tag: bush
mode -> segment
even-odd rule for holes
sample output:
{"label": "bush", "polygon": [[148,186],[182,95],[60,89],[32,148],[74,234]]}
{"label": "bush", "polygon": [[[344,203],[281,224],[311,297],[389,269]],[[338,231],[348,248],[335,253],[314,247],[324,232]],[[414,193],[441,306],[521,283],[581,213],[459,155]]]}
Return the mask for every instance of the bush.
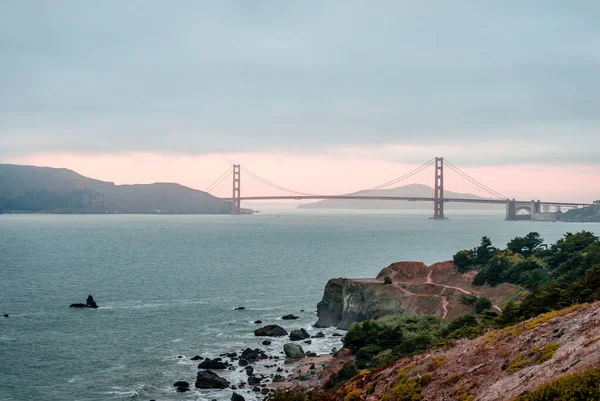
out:
{"label": "bush", "polygon": [[[387,316],[374,321],[366,321],[352,325],[343,339],[344,345],[356,355],[357,368],[376,367],[383,363],[419,353],[431,347],[438,338],[445,324],[441,319],[429,316]],[[384,354],[376,359],[377,355],[387,350],[391,350],[391,354]]]}
{"label": "bush", "polygon": [[564,376],[552,382],[543,384],[539,386],[534,390],[527,394],[517,397],[514,401],[559,401],[582,400],[600,400],[600,368],[594,368],[583,372]]}
{"label": "bush", "polygon": [[462,295],[459,301],[465,305],[472,306],[476,303],[478,299],[477,295],[472,294],[468,295]]}
{"label": "bush", "polygon": [[387,285],[392,284],[392,281],[390,277],[386,275],[384,278],[384,285]]}
{"label": "bush", "polygon": [[480,298],[479,298],[475,305],[475,312],[479,314],[486,310],[490,309],[492,307],[492,303],[490,299],[486,297],[482,297]]}

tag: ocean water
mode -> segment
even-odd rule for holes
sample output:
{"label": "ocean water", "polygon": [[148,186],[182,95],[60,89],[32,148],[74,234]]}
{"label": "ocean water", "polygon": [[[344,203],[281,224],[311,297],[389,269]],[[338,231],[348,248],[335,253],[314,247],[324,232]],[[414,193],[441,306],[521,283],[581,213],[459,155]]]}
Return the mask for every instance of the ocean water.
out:
{"label": "ocean water", "polygon": [[[316,306],[330,277],[373,277],[386,265],[399,260],[421,260],[427,263],[448,259],[458,250],[474,247],[485,234],[496,244],[503,245],[512,237],[537,230],[549,243],[566,233],[585,229],[600,234],[600,225],[544,222],[505,222],[501,214],[452,214],[447,221],[428,220],[429,212],[404,214],[400,212],[286,211],[244,216],[99,215],[0,215],[0,314],[8,313],[10,318],[0,318],[0,400],[230,400],[231,390],[176,393],[172,384],[179,379],[194,383],[198,364],[188,359],[193,356],[214,357],[221,353],[239,351],[247,346],[265,349],[271,356],[280,354],[284,338],[265,348],[253,334],[255,320],[278,324],[289,330],[302,327],[315,334]],[[328,353],[333,346],[339,346],[339,339],[328,336],[336,330],[327,329],[327,337],[303,348],[320,353]],[[83,302],[92,293],[100,308],[96,310],[68,309],[70,303]],[[245,378],[245,374],[236,371],[224,373],[234,383]],[[292,312],[300,317],[297,321],[281,321],[281,316]],[[246,399],[253,399],[253,394],[245,393]],[[241,305],[246,310],[232,310]]]}

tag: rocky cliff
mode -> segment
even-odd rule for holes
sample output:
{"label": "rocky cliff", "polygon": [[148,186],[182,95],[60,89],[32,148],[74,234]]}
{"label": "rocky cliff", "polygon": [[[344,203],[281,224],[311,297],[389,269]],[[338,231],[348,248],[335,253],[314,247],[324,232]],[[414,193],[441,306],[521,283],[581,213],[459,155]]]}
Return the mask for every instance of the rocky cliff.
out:
{"label": "rocky cliff", "polygon": [[600,205],[594,205],[579,209],[573,209],[566,212],[560,215],[559,220],[567,222],[600,222]]}
{"label": "rocky cliff", "polygon": [[[524,293],[520,287],[505,283],[493,288],[488,286],[476,287],[470,285],[474,273],[459,274],[454,271],[452,260],[428,266],[421,262],[398,262],[386,267],[373,279],[357,279],[337,278],[329,280],[325,288],[323,298],[317,305],[318,315],[317,327],[335,326],[342,329],[348,329],[352,323],[370,319],[375,319],[388,315],[427,315],[438,316],[448,320],[472,312],[472,307],[461,303],[461,296],[473,294],[490,298],[497,312],[511,299],[516,299]],[[384,276],[390,276],[392,284],[384,284]]]}

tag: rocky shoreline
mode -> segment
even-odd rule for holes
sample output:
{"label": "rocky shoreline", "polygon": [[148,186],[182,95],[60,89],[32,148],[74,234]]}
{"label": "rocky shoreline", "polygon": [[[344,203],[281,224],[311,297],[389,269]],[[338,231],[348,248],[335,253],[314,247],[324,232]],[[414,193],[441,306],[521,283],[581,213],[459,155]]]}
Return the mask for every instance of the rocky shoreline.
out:
{"label": "rocky shoreline", "polygon": [[[263,399],[275,390],[298,386],[312,386],[320,384],[319,376],[332,358],[331,353],[319,354],[307,350],[322,342],[331,342],[337,350],[341,347],[343,334],[334,328],[318,329],[311,326],[294,328],[289,331],[276,324],[270,324],[257,328],[254,332],[255,338],[263,338],[260,348],[247,347],[233,351],[221,352],[215,357],[197,355],[188,359],[198,362],[198,370],[194,384],[184,380],[180,380],[173,384],[176,391],[185,393],[194,388],[201,392],[202,396],[210,399],[215,390],[231,391],[231,399],[238,401]],[[289,314],[280,321],[293,324]]]}

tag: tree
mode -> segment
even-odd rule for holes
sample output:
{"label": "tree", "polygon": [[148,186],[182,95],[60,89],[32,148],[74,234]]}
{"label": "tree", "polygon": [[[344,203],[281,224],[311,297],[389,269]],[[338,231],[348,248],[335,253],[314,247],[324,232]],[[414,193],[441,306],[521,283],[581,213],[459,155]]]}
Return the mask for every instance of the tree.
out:
{"label": "tree", "polygon": [[492,303],[490,299],[486,297],[482,297],[476,302],[475,307],[475,312],[479,314],[484,311],[489,309],[492,307]]}
{"label": "tree", "polygon": [[495,248],[493,248],[492,243],[489,237],[485,236],[481,239],[480,247],[475,248],[475,255],[476,259],[475,264],[479,265],[483,265],[493,256],[495,252]]}
{"label": "tree", "polygon": [[472,269],[472,258],[471,251],[463,250],[456,253],[453,257],[454,267],[458,273],[464,273]]}
{"label": "tree", "polygon": [[387,285],[392,284],[392,281],[390,277],[386,275],[384,278],[384,285]]}
{"label": "tree", "polygon": [[510,241],[507,245],[507,249],[515,253],[521,254],[526,257],[530,256],[544,243],[544,239],[536,232],[531,232],[524,237],[516,237]]}

